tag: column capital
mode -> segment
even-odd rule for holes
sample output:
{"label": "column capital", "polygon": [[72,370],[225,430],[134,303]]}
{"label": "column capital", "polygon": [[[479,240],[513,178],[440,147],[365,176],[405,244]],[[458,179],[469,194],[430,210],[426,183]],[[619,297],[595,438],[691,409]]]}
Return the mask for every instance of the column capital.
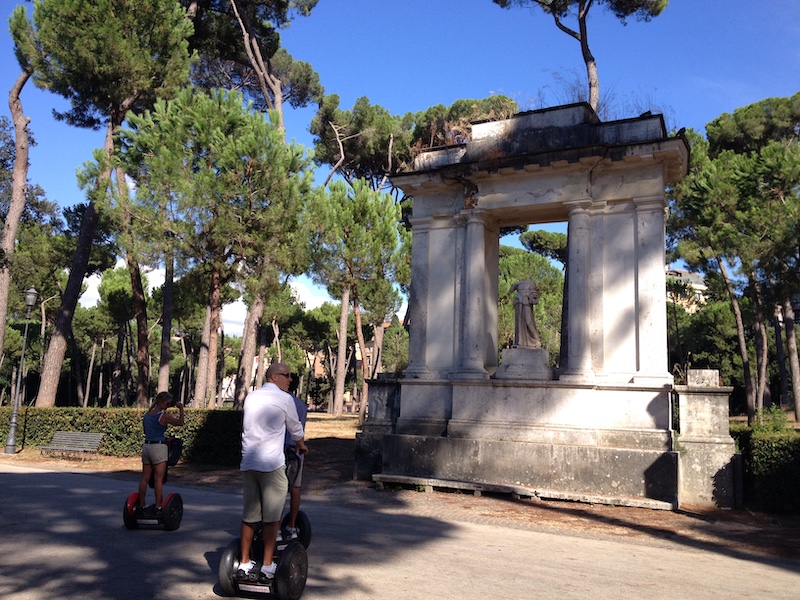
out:
{"label": "column capital", "polygon": [[430,229],[432,224],[434,220],[432,216],[416,217],[412,215],[408,217],[408,221],[412,228],[419,228],[419,230]]}
{"label": "column capital", "polygon": [[561,204],[568,208],[570,216],[571,214],[588,211],[594,206],[595,202],[591,197],[586,197],[584,198],[579,198],[565,201]]}
{"label": "column capital", "polygon": [[662,194],[661,195],[638,197],[631,198],[638,212],[647,211],[657,211],[666,208],[667,204],[666,196]]}
{"label": "column capital", "polygon": [[464,222],[468,225],[478,223],[485,225],[492,222],[493,218],[489,212],[484,209],[467,209],[459,211],[456,218]]}

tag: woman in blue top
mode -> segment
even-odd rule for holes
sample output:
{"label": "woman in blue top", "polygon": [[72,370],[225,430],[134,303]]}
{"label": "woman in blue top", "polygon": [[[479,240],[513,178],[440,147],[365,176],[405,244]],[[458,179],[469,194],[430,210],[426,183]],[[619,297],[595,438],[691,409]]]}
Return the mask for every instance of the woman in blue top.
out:
{"label": "woman in blue top", "polygon": [[[139,486],[138,511],[144,511],[147,488],[149,480],[154,472],[155,507],[157,511],[161,511],[163,499],[163,484],[166,471],[168,456],[168,449],[165,434],[168,425],[179,426],[184,425],[184,407],[182,403],[173,404],[173,396],[168,392],[160,392],[157,396],[154,403],[143,417],[143,423],[145,439],[142,449],[142,476]],[[166,410],[174,405],[178,409],[180,414],[176,416]]]}

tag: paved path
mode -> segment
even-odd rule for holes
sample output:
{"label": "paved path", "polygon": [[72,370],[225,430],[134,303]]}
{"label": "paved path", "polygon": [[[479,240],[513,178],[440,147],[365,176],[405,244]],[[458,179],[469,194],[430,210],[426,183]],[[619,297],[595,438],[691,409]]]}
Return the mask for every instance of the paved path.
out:
{"label": "paved path", "polygon": [[[732,554],[692,548],[666,541],[634,540],[547,532],[504,526],[490,522],[455,522],[443,514],[414,514],[392,494],[364,494],[344,502],[347,485],[329,493],[305,498],[303,507],[313,525],[313,540],[309,550],[309,576],[303,599],[519,599],[719,599],[795,599],[800,597],[800,562],[736,557]],[[124,529],[121,507],[134,486],[130,482],[91,474],[48,471],[1,462],[0,467],[0,598],[17,600],[174,599],[216,598],[220,595],[216,569],[224,547],[239,534],[240,494],[169,486],[168,491],[180,491],[184,501],[184,518],[178,531]]]}

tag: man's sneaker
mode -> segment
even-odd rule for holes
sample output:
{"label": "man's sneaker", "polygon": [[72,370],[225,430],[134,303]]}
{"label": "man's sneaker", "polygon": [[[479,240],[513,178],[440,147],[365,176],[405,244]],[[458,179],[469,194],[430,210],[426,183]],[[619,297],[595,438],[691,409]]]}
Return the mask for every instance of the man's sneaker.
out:
{"label": "man's sneaker", "polygon": [[285,537],[287,541],[290,541],[298,538],[299,536],[298,529],[295,527],[287,527],[285,530]]}
{"label": "man's sneaker", "polygon": [[251,560],[250,562],[246,564],[242,563],[237,571],[237,578],[241,580],[256,581],[258,578],[259,571],[256,569],[257,565],[255,561]]}
{"label": "man's sneaker", "polygon": [[258,582],[264,584],[271,582],[274,578],[276,572],[277,566],[274,562],[268,566],[264,566],[259,570],[258,577]]}
{"label": "man's sneaker", "polygon": [[276,538],[276,544],[280,544],[284,543],[284,536],[282,530],[279,529]]}

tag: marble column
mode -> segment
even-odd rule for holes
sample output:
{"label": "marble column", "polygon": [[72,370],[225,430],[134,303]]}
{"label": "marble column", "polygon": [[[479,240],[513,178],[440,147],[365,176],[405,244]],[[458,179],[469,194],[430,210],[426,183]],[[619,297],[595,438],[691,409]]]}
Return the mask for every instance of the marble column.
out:
{"label": "marble column", "polygon": [[566,292],[569,306],[569,316],[567,325],[568,339],[567,370],[558,378],[563,381],[576,382],[588,382],[593,380],[590,332],[590,319],[589,284],[591,265],[591,236],[589,231],[591,198],[564,203],[570,207],[568,226],[568,252],[569,286]]}
{"label": "marble column", "polygon": [[476,211],[465,211],[462,215],[466,216],[466,226],[465,245],[463,255],[463,271],[464,282],[461,300],[462,311],[461,336],[459,366],[456,376],[461,379],[485,379],[489,376],[484,363],[484,343],[486,336],[484,331],[487,293],[485,286],[486,263],[485,258],[486,214]]}
{"label": "marble column", "polygon": [[661,196],[634,198],[636,209],[636,262],[637,276],[636,299],[638,368],[634,378],[634,383],[659,383],[671,384],[673,380],[668,367],[666,317],[665,232],[665,198]]}
{"label": "marble column", "polygon": [[412,228],[412,270],[408,309],[409,315],[409,363],[405,373],[405,378],[424,378],[430,375],[426,360],[428,307],[429,252],[431,218],[417,218],[411,217],[410,221]]}

